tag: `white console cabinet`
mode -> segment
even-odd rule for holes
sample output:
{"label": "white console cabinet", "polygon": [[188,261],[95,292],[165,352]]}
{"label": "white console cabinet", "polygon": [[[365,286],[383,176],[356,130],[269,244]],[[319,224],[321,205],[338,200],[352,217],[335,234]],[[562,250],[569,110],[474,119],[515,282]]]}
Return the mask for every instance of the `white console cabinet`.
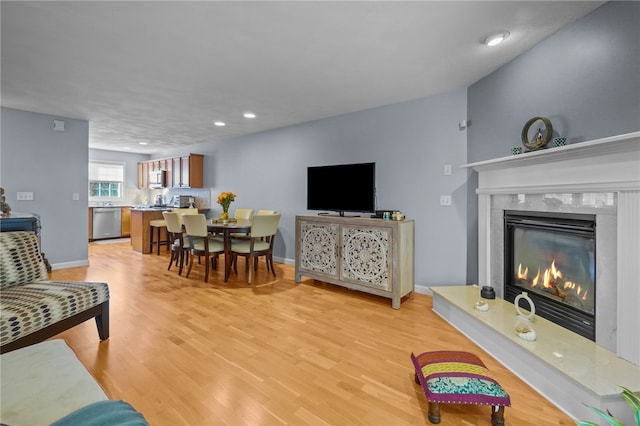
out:
{"label": "white console cabinet", "polygon": [[395,221],[369,218],[328,216],[318,216],[296,216],[296,257],[295,266],[296,282],[300,282],[303,276],[392,299],[392,307],[399,310],[401,298],[414,290],[414,220]]}

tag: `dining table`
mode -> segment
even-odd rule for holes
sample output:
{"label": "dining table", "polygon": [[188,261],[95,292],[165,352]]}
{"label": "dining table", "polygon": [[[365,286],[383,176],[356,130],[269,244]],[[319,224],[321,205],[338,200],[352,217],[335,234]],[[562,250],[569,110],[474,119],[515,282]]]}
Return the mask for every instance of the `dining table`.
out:
{"label": "dining table", "polygon": [[238,233],[249,234],[251,230],[251,220],[239,219],[232,221],[224,221],[217,219],[211,219],[207,221],[207,228],[210,233],[219,234],[223,234],[225,265],[225,270],[224,281],[226,283],[230,274],[231,264],[231,234]]}

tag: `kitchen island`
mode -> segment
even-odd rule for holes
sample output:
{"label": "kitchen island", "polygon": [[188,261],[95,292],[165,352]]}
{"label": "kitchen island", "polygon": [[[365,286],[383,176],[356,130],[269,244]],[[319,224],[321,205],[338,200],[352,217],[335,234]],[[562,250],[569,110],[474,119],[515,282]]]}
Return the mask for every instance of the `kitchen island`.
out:
{"label": "kitchen island", "polygon": [[[149,225],[150,221],[159,219],[160,220],[164,219],[162,212],[171,209],[166,207],[132,207],[131,212],[130,224],[131,230],[131,243],[133,250],[145,254],[151,253],[150,234],[150,229]],[[167,233],[166,228],[161,228],[160,233],[160,241],[167,241]]]}

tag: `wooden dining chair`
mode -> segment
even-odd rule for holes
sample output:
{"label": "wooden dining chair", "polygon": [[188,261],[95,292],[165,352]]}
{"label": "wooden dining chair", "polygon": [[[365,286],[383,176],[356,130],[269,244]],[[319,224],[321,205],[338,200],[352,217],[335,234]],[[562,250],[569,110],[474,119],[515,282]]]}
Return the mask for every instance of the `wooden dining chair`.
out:
{"label": "wooden dining chair", "polygon": [[276,276],[273,266],[273,247],[280,219],[280,214],[273,214],[269,215],[254,215],[252,221],[251,230],[247,239],[231,239],[231,254],[235,272],[237,275],[237,257],[242,256],[246,258],[246,269],[248,272],[248,283],[252,284],[254,272],[257,268],[257,261],[259,256],[265,256],[268,272],[270,269],[275,279]]}
{"label": "wooden dining chair", "polygon": [[181,275],[185,259],[189,260],[189,247],[185,243],[185,236],[183,235],[182,218],[178,213],[166,211],[162,213],[164,218],[169,236],[167,237],[172,241],[171,248],[171,255],[168,269],[169,271],[174,261],[177,267],[179,266],[178,274]]}
{"label": "wooden dining chair", "polygon": [[208,232],[205,214],[183,214],[182,217],[189,243],[190,259],[186,277],[188,278],[193,266],[195,256],[205,256],[205,274],[204,281],[208,283],[209,271],[209,262],[215,271],[217,268],[217,259],[220,254],[224,253],[224,243],[215,239]]}

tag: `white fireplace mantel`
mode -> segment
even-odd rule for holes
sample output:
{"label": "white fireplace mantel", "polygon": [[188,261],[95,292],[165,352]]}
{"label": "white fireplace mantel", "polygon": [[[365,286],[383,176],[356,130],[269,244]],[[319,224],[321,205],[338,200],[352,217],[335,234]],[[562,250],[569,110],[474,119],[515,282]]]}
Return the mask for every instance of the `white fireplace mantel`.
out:
{"label": "white fireplace mantel", "polygon": [[507,194],[542,194],[565,193],[614,192],[617,198],[617,242],[615,246],[617,251],[617,320],[617,335],[623,337],[617,339],[616,355],[640,366],[640,341],[637,337],[637,331],[640,327],[640,310],[638,306],[640,299],[640,219],[640,131],[616,136],[463,165],[478,172],[478,221],[479,285],[493,285],[491,268],[496,266],[492,259],[491,206],[492,197]]}
{"label": "white fireplace mantel", "polygon": [[555,191],[567,192],[640,190],[640,131],[606,138],[500,158],[467,164],[462,167],[472,168],[479,173],[478,194],[540,193]]}

